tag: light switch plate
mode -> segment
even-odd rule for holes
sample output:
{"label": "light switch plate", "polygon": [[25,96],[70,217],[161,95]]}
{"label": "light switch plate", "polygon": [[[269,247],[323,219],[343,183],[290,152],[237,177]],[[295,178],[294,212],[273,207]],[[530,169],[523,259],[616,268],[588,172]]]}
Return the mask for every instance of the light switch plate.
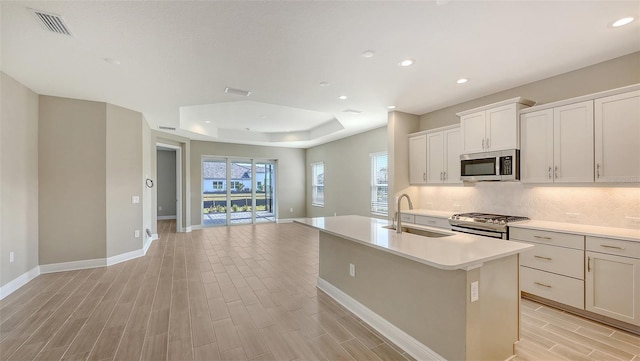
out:
{"label": "light switch plate", "polygon": [[132,199],[132,204],[136,204],[140,203],[140,197],[138,196],[132,196],[131,201]]}

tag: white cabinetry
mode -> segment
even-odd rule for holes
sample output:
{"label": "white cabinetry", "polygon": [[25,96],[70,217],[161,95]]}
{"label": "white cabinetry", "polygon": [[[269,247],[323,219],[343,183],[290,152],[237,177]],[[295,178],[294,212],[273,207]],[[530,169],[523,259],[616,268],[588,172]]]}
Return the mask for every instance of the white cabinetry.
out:
{"label": "white cabinetry", "polygon": [[461,183],[460,176],[460,156],[461,152],[460,143],[460,128],[456,126],[441,130],[430,132],[426,134],[427,140],[427,183],[431,184],[444,183]]}
{"label": "white cabinetry", "polygon": [[640,263],[640,243],[627,241],[588,236],[586,243],[587,250],[586,255],[586,288],[585,292],[586,310],[629,323],[640,326]]}
{"label": "white cabinetry", "polygon": [[521,108],[533,105],[534,102],[519,97],[493,104],[458,113],[461,121],[461,133],[462,153],[477,153],[481,152],[514,149],[520,149],[520,140],[518,116]]}
{"label": "white cabinetry", "polygon": [[537,230],[512,228],[510,232],[510,240],[535,244],[534,248],[521,254],[520,259],[520,289],[524,292],[582,309],[584,308],[584,236],[579,235]]}
{"label": "white cabinetry", "polygon": [[521,116],[522,141],[521,158],[521,181],[533,183],[568,183],[593,182],[593,100],[576,103],[532,112],[524,112]]}
{"label": "white cabinetry", "polygon": [[595,100],[595,150],[596,182],[640,182],[640,90],[601,98]]}
{"label": "white cabinetry", "polygon": [[422,134],[409,137],[409,183],[413,185],[418,184],[426,184],[426,169],[427,165],[426,150],[426,134]]}

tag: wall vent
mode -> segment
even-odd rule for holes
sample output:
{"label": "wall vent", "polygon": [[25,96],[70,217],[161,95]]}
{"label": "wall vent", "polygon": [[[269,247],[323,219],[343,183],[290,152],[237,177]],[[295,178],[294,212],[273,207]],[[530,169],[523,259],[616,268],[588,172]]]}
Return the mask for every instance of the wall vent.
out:
{"label": "wall vent", "polygon": [[157,127],[160,129],[166,130],[170,130],[175,131],[176,129],[175,127],[161,126]]}
{"label": "wall vent", "polygon": [[356,114],[358,114],[362,113],[361,111],[352,109],[346,109],[342,111],[345,113]]}
{"label": "wall vent", "polygon": [[243,96],[248,96],[253,92],[249,91],[243,90],[226,87],[224,91],[226,93]]}
{"label": "wall vent", "polygon": [[29,8],[28,10],[33,14],[36,19],[44,28],[44,29],[54,33],[70,36],[73,36],[68,26],[60,15],[49,13],[39,10]]}

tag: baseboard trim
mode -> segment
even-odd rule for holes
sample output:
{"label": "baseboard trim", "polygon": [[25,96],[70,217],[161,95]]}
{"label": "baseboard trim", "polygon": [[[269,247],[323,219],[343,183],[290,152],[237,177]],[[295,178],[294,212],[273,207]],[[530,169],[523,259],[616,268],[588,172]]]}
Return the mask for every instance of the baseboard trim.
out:
{"label": "baseboard trim", "polygon": [[138,250],[136,250],[121,254],[106,258],[106,265],[109,266],[113,265],[130,260],[138,258],[144,256],[145,253],[142,248]]}
{"label": "baseboard trim", "polygon": [[423,360],[446,361],[446,359],[397,327],[342,291],[322,278],[318,277],[317,282],[317,287],[372,327],[377,331],[401,348],[417,360]]}
{"label": "baseboard trim", "polygon": [[43,274],[75,270],[103,267],[107,266],[107,259],[103,258],[102,259],[98,259],[75,261],[58,263],[52,264],[40,265],[40,273]]}
{"label": "baseboard trim", "polygon": [[188,227],[184,227],[184,232],[192,232],[192,226],[186,226]]}
{"label": "baseboard trim", "polygon": [[6,284],[0,288],[0,300],[1,300],[8,296],[32,280],[40,274],[40,266],[37,266],[32,269],[24,273]]}
{"label": "baseboard trim", "polygon": [[294,218],[290,218],[288,219],[278,219],[277,218],[276,223],[292,223],[294,222]]}
{"label": "baseboard trim", "polygon": [[176,217],[174,214],[173,216],[169,215],[170,216],[157,216],[157,220],[175,220],[176,218]]}

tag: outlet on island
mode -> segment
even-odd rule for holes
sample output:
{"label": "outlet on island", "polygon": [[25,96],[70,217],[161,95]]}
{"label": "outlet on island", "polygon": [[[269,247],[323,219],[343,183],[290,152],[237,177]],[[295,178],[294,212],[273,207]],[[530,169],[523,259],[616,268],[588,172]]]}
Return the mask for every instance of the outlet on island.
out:
{"label": "outlet on island", "polygon": [[350,264],[349,267],[349,274],[351,277],[355,277],[355,266],[354,264]]}

